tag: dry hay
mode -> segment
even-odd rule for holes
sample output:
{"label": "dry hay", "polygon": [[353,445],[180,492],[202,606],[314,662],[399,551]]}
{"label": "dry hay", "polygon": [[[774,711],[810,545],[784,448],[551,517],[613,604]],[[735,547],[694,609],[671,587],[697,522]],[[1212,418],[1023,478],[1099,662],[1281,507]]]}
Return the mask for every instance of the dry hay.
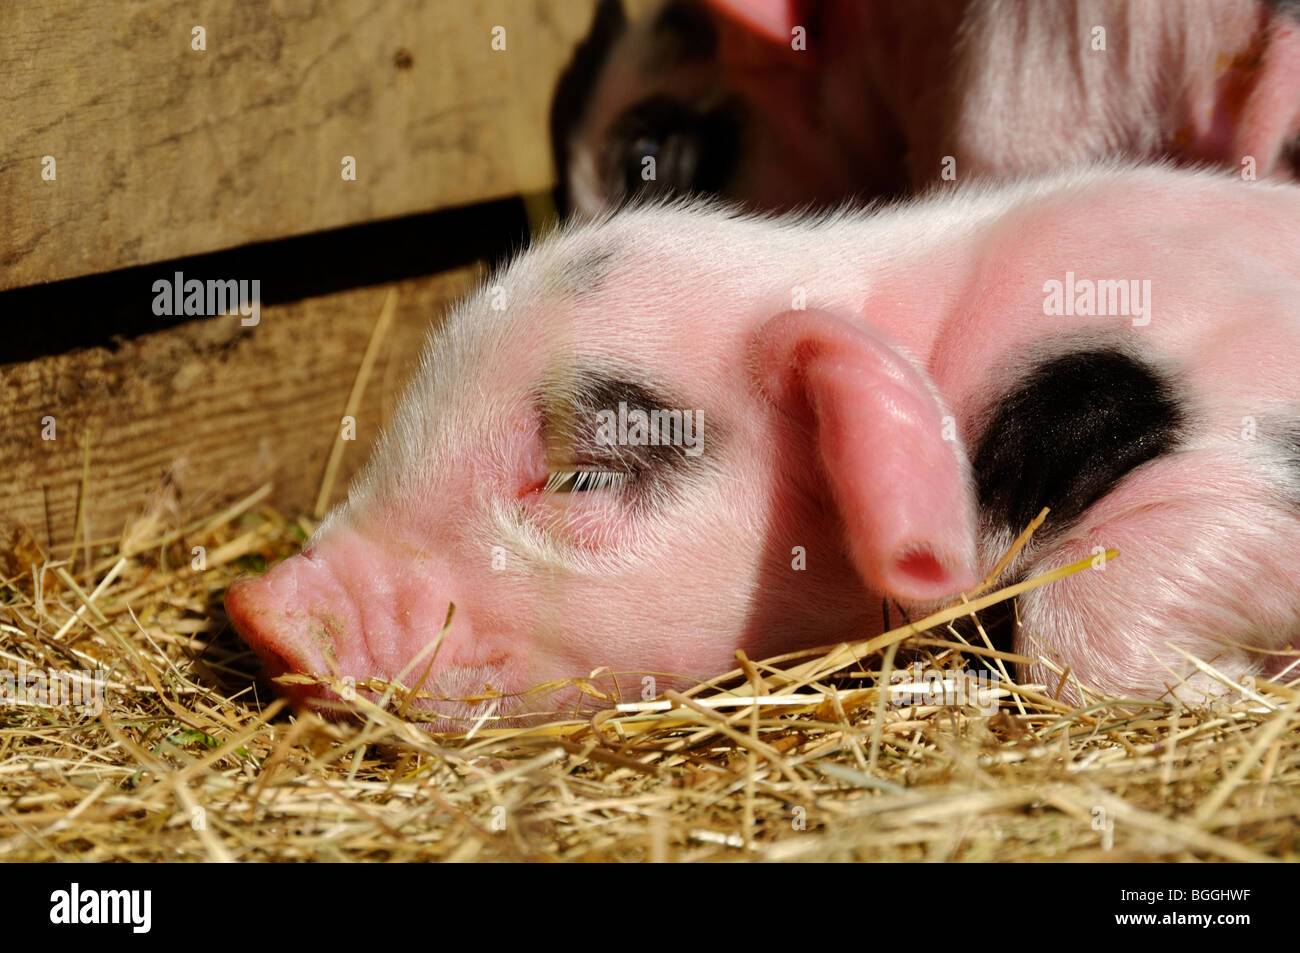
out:
{"label": "dry hay", "polygon": [[[402,718],[401,691],[385,709],[361,700],[359,718],[330,722],[311,713],[295,717],[256,680],[257,660],[229,629],[219,600],[231,580],[297,550],[311,524],[286,521],[265,505],[266,488],[217,514],[184,525],[146,519],[120,540],[88,542],[47,555],[24,529],[0,538],[0,671],[104,670],[103,711],[33,699],[0,703],[0,860],[931,860],[1295,860],[1300,853],[1299,690],[1273,682],[1237,688],[1230,702],[1191,711],[1156,702],[1095,699],[1079,709],[1055,701],[1059,687],[996,682],[997,704],[980,711],[978,698],[943,697],[939,681],[909,684],[917,670],[954,688],[971,661],[950,624],[758,664],[742,658],[733,678],[672,696],[669,704],[562,720],[528,730],[479,728],[465,736],[432,736]],[[1008,656],[977,646],[974,651],[1006,670]],[[194,569],[197,546],[207,565]]]}

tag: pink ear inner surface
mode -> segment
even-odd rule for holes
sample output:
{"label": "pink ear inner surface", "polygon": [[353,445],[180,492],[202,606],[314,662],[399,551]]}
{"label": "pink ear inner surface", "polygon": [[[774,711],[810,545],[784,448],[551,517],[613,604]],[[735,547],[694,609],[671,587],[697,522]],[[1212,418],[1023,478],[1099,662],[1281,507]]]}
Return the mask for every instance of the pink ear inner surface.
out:
{"label": "pink ear inner surface", "polygon": [[880,336],[856,327],[824,311],[789,311],[769,321],[756,337],[755,358],[761,384],[778,405],[793,412],[805,404],[815,416],[816,441],[825,473],[842,515],[852,557],[867,584],[883,594],[905,600],[929,600],[956,593],[976,582],[974,505],[964,454],[922,372]]}

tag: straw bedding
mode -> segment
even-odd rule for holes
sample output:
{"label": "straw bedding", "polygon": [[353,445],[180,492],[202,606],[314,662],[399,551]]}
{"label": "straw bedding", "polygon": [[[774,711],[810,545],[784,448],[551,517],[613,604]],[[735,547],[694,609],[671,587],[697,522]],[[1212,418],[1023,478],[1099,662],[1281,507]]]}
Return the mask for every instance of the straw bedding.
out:
{"label": "straw bedding", "polygon": [[617,711],[592,707],[525,729],[479,724],[456,736],[425,733],[403,686],[372,685],[384,706],[364,699],[341,721],[290,712],[260,676],[256,658],[229,629],[220,601],[230,581],[295,552],[313,526],[272,511],[266,489],[195,519],[148,517],[115,540],[78,540],[76,546],[48,553],[23,526],[0,531],[0,671],[14,672],[0,689],[0,860],[355,860],[359,861],[494,860],[1237,860],[1300,859],[1300,694],[1294,681],[1238,687],[1226,701],[1201,709],[1089,696],[1083,708],[1057,701],[1060,685],[1017,685],[1010,657],[976,640],[968,649],[952,622],[1010,594],[996,593],[876,639],[765,662],[738,657],[736,672],[691,690]]}

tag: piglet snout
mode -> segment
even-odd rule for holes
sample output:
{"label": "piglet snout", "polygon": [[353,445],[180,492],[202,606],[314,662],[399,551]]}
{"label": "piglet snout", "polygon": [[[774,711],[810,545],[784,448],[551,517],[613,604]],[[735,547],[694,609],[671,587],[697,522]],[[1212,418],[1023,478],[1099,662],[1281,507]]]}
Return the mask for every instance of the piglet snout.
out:
{"label": "piglet snout", "polygon": [[[306,673],[331,680],[352,678],[357,684],[374,675],[386,679],[398,677],[416,645],[437,634],[446,615],[447,591],[445,566],[398,546],[382,545],[346,530],[332,534],[327,543],[279,564],[260,577],[240,580],[231,586],[225,598],[227,614],[241,637],[255,650],[273,679],[286,673]],[[322,685],[291,685],[285,689],[295,703],[337,696]]]}
{"label": "piglet snout", "polygon": [[[263,576],[236,581],[228,590],[225,599],[226,612],[238,633],[257,653],[272,680],[287,673],[308,673],[326,677],[341,674],[339,652],[334,646],[333,637],[356,631],[356,610],[326,565],[298,556],[277,565]],[[283,688],[296,704],[328,694],[322,686],[294,685]],[[343,647],[357,640],[346,638],[336,643]]]}

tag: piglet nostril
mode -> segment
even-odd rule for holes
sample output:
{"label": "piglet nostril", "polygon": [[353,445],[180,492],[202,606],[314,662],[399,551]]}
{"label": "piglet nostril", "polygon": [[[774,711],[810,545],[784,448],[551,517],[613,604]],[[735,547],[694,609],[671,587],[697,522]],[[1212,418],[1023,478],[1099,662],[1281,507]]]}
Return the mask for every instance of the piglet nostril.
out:
{"label": "piglet nostril", "polygon": [[274,679],[292,670],[292,665],[286,657],[268,645],[263,644],[253,647],[261,660],[269,678]]}

